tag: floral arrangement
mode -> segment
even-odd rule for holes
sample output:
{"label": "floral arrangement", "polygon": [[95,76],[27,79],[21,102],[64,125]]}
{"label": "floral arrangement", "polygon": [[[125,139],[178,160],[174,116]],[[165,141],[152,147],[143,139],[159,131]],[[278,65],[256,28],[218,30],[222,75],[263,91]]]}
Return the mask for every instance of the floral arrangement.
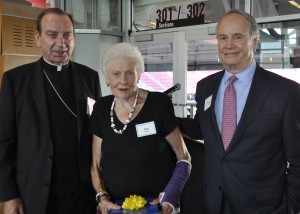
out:
{"label": "floral arrangement", "polygon": [[124,203],[123,201],[122,207],[123,209],[136,210],[140,209],[144,207],[146,205],[147,201],[146,199],[140,196],[136,195],[130,195],[130,197],[125,198]]}

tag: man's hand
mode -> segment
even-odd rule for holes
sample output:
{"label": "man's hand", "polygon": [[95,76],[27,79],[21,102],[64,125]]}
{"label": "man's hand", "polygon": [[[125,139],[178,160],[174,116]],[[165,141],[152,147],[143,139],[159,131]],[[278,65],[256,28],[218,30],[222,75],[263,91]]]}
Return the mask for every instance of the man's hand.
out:
{"label": "man's hand", "polygon": [[23,205],[22,200],[20,198],[17,198],[4,202],[4,214],[24,214]]}

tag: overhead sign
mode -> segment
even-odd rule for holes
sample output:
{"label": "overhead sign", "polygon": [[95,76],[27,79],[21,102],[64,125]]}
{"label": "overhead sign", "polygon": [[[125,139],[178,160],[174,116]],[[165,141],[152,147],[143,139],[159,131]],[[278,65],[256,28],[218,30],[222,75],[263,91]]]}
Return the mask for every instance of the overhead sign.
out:
{"label": "overhead sign", "polygon": [[205,24],[205,19],[203,11],[204,11],[205,7],[205,3],[201,2],[202,3],[196,3],[190,4],[183,6],[181,5],[176,7],[176,6],[160,9],[159,8],[156,12],[157,16],[156,23],[156,29],[161,29],[179,27],[194,25]]}

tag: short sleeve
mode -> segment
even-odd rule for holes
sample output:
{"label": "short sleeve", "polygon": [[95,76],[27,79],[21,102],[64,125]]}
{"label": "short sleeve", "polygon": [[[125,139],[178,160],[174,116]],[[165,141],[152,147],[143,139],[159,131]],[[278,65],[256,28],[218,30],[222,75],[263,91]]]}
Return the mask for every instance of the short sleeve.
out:
{"label": "short sleeve", "polygon": [[175,114],[173,105],[171,100],[168,95],[166,95],[162,93],[161,98],[160,104],[162,109],[161,113],[162,119],[162,134],[165,138],[168,135],[178,126],[177,121]]}
{"label": "short sleeve", "polygon": [[90,118],[89,132],[96,135],[101,138],[103,138],[103,134],[105,134],[107,129],[110,128],[110,108],[114,98],[111,94],[107,96],[101,97],[97,99],[96,103],[94,104],[92,114]]}

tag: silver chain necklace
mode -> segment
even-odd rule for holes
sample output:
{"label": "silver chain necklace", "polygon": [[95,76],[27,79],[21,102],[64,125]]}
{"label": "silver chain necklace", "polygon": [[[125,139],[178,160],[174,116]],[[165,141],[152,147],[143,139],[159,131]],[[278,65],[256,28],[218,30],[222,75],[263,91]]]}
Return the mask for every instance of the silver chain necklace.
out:
{"label": "silver chain necklace", "polygon": [[58,92],[50,79],[46,73],[46,72],[43,68],[43,71],[49,83],[53,89],[55,93],[56,93],[58,97],[66,108],[67,108],[72,115],[77,118],[77,116],[65,102]]}
{"label": "silver chain necklace", "polygon": [[115,133],[119,134],[123,134],[123,133],[126,129],[128,124],[130,123],[132,115],[135,110],[138,98],[138,89],[137,91],[134,102],[133,106],[129,114],[128,118],[125,122],[124,127],[122,129],[118,130],[114,127],[116,126],[114,123],[113,112],[115,104],[115,97],[112,103],[111,110],[110,109],[111,122],[111,126]]}

